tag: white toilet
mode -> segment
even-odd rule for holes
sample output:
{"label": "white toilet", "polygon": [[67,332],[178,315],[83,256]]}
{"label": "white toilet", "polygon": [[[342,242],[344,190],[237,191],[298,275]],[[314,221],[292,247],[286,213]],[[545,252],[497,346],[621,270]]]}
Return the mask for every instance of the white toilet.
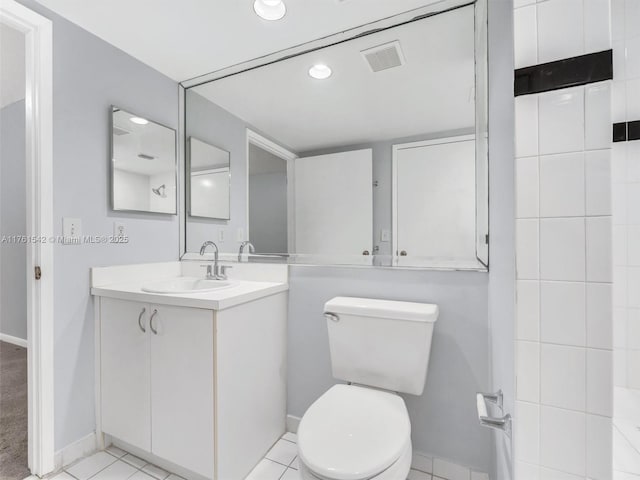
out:
{"label": "white toilet", "polygon": [[298,451],[301,476],[306,480],[405,480],[410,469],[412,454],[410,421],[404,401],[396,392],[421,395],[425,386],[434,324],[438,316],[437,305],[344,297],[336,297],[325,304],[325,316],[327,320],[333,377],[350,383],[333,386],[310,406],[301,421],[298,430]]}

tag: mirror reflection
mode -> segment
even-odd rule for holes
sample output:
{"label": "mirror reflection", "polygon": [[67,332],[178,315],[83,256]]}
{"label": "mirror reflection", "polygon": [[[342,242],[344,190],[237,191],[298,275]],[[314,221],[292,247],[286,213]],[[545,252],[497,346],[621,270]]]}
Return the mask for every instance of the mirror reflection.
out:
{"label": "mirror reflection", "polygon": [[176,152],[176,134],[174,130],[117,107],[112,107],[112,209],[119,211],[130,211],[177,214],[176,199],[177,167]]}
{"label": "mirror reflection", "polygon": [[189,167],[190,193],[189,212],[190,216],[220,219],[229,219],[230,177],[230,153],[219,148],[201,141],[193,137],[189,137]]}
{"label": "mirror reflection", "polygon": [[486,239],[486,225],[479,218],[486,216],[486,187],[478,185],[479,172],[486,171],[486,154],[476,155],[476,126],[475,71],[476,58],[474,5],[410,22],[192,87],[186,91],[186,135],[200,138],[229,152],[234,176],[230,185],[230,218],[226,222],[188,218],[186,224],[187,252],[196,252],[204,241],[214,239],[222,252],[237,253],[242,242],[250,242],[258,254],[287,256],[290,262],[391,265],[445,268],[484,268],[478,257],[478,239]]}

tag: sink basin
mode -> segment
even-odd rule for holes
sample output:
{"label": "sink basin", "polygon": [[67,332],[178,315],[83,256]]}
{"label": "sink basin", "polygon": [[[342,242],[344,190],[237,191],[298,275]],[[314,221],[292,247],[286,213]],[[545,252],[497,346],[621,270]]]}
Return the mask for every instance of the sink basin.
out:
{"label": "sink basin", "polygon": [[232,282],[223,280],[212,280],[194,277],[179,277],[177,278],[154,282],[146,284],[141,287],[142,291],[150,293],[175,294],[204,293],[214,291],[232,286]]}

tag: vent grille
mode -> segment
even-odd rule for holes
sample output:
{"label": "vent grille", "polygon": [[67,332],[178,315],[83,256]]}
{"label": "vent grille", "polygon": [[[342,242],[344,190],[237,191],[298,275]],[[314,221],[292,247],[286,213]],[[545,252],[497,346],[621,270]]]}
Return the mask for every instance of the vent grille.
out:
{"label": "vent grille", "polygon": [[130,132],[120,127],[114,125],[113,128],[113,133],[115,136],[119,136],[128,135]]}
{"label": "vent grille", "polygon": [[403,53],[399,41],[394,41],[364,50],[361,52],[371,69],[374,73],[401,66],[405,63]]}

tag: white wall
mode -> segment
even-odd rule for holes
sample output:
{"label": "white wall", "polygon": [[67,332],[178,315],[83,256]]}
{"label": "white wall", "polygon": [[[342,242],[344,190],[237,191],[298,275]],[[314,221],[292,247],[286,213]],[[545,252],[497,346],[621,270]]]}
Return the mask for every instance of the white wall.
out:
{"label": "white wall", "polygon": [[114,168],[113,176],[114,188],[114,198],[116,208],[131,210],[148,211],[150,206],[150,197],[151,193],[150,186],[150,180],[148,176]]}
{"label": "white wall", "polygon": [[[611,417],[612,413],[611,288],[612,277],[611,244],[610,153],[611,143],[611,81],[519,97],[516,101],[517,333],[517,390],[515,451],[517,479],[582,478],[611,480]],[[515,56],[517,68],[610,48],[608,0],[552,0],[536,3],[530,0],[516,1],[515,18]]]}
{"label": "white wall", "polygon": [[54,357],[55,449],[59,450],[91,433],[95,428],[94,379],[94,330],[93,303],[89,289],[89,267],[174,260],[178,258],[179,224],[176,216],[165,215],[116,213],[110,210],[109,179],[109,130],[111,105],[115,104],[175,129],[178,125],[178,88],[175,82],[43,7],[33,0],[19,0],[23,4],[53,21],[54,151],[54,218],[55,234],[62,235],[62,216],[81,218],[84,235],[111,235],[115,220],[125,225],[130,241],[126,244],[56,245],[54,249]]}
{"label": "white wall", "polygon": [[[25,137],[25,101],[21,100],[0,109],[0,237],[15,235],[24,235],[26,231],[26,176]],[[0,243],[0,333],[26,340],[27,336],[26,263],[26,243]]]}
{"label": "white wall", "polygon": [[[613,347],[614,351],[614,469],[621,477],[623,472],[640,475],[640,443],[634,433],[640,420],[640,140],[616,143],[613,147],[613,234],[614,281],[613,288],[614,312]],[[640,18],[640,4],[634,1],[612,0],[612,28],[614,60],[613,107],[612,114],[614,123],[640,120]]]}

